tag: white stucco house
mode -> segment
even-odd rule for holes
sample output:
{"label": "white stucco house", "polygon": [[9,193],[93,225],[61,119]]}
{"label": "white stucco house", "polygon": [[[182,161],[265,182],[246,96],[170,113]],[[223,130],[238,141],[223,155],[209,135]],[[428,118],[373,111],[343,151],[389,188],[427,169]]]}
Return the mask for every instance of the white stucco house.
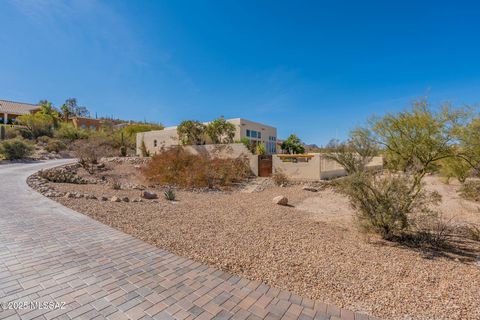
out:
{"label": "white stucco house", "polygon": [[[234,139],[234,141],[239,141],[243,138],[249,139],[252,143],[254,145],[261,143],[265,144],[267,154],[275,154],[277,151],[276,139],[277,141],[277,128],[264,124],[240,118],[226,119],[226,121],[232,123],[236,129]],[[143,141],[147,150],[151,154],[157,153],[163,148],[181,144],[177,132],[177,126],[172,127],[166,127],[165,129],[139,133],[138,132],[136,137],[137,155],[141,155],[141,151],[140,148]],[[209,124],[207,122],[203,124]]]}

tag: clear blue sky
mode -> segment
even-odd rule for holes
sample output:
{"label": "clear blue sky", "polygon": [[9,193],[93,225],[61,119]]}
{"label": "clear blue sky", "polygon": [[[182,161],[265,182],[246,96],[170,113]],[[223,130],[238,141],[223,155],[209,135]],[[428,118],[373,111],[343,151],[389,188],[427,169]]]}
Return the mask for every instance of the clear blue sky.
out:
{"label": "clear blue sky", "polygon": [[324,144],[332,137],[344,138],[351,128],[362,124],[369,115],[402,109],[417,97],[428,95],[433,103],[448,100],[458,105],[480,103],[480,4],[476,1],[199,1],[118,1],[2,0],[0,6],[0,98],[28,102],[49,99],[58,107],[66,98],[74,97],[94,113],[128,119],[157,121],[167,125],[173,125],[184,119],[209,120],[217,116],[242,117],[276,126],[282,139],[293,131],[308,143]]}

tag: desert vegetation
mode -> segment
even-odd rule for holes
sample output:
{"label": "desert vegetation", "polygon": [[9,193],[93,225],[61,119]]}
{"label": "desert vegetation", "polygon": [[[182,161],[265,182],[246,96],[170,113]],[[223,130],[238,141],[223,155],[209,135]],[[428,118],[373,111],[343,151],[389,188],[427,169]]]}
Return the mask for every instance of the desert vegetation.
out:
{"label": "desert vegetation", "polygon": [[102,127],[93,129],[76,127],[68,120],[74,117],[84,117],[90,114],[86,107],[78,105],[76,99],[72,98],[67,100],[59,109],[55,108],[50,101],[40,101],[40,110],[36,113],[19,116],[15,121],[15,127],[4,127],[6,140],[0,141],[0,157],[9,160],[23,159],[28,157],[41,158],[43,154],[53,154],[57,156],[76,156],[82,159],[82,163],[89,161],[95,162],[100,156],[125,156],[134,154],[136,146],[136,133],[164,128],[160,124],[137,123],[129,123],[118,127],[114,125],[117,121],[104,121]]}
{"label": "desert vegetation", "polygon": [[[428,175],[440,172],[444,173],[448,178],[455,177],[464,185],[460,191],[468,198],[473,198],[476,191],[471,182],[466,182],[480,163],[478,143],[471,138],[476,134],[477,119],[471,113],[445,105],[435,111],[426,100],[415,102],[412,108],[395,114],[388,114],[382,117],[370,119],[369,126],[352,131],[349,140],[341,143],[337,142],[330,144],[328,157],[343,166],[349,175],[345,178],[338,180],[333,186],[350,199],[351,206],[356,210],[356,216],[361,228],[367,231],[377,233],[385,239],[398,241],[413,240],[436,246],[444,245],[453,231],[434,208],[441,200],[439,193],[425,189],[424,178]],[[387,169],[383,172],[368,172],[365,165],[376,155],[381,153],[384,157]]]}
{"label": "desert vegetation", "polygon": [[164,185],[170,185],[185,188],[223,188],[228,187],[245,180],[252,175],[247,159],[240,157],[235,159],[214,157],[209,154],[194,154],[190,153],[181,147],[173,147],[154,156],[144,169],[143,173],[149,182]]}
{"label": "desert vegetation", "polygon": [[227,122],[222,116],[205,125],[197,120],[183,120],[177,128],[177,132],[180,140],[183,145],[198,145],[205,144],[209,138],[211,144],[223,144],[232,143],[235,133],[235,126],[231,123]]}

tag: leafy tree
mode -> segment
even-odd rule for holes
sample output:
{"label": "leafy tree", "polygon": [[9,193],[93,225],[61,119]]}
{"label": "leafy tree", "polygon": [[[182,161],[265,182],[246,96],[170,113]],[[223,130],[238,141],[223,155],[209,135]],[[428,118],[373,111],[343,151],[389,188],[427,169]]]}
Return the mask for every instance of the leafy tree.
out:
{"label": "leafy tree", "polygon": [[199,145],[204,143],[205,125],[198,121],[192,120],[186,120],[181,122],[177,128],[177,132],[180,140],[183,145]]}
{"label": "leafy tree", "polygon": [[56,127],[58,126],[60,117],[60,114],[57,109],[53,106],[51,102],[47,100],[41,100],[39,103],[40,107],[40,111],[38,113],[51,117],[54,125]]}
{"label": "leafy tree", "polygon": [[[433,111],[426,101],[415,102],[411,109],[394,114],[388,114],[380,118],[375,118],[370,121],[369,127],[352,133],[350,140],[331,153],[339,152],[347,155],[340,157],[330,157],[344,167],[351,175],[340,183],[340,191],[345,193],[349,196],[352,206],[357,209],[360,220],[374,231],[379,233],[385,238],[391,238],[411,229],[416,216],[434,216],[430,205],[440,200],[437,194],[427,192],[424,187],[423,179],[426,174],[436,170],[440,162],[457,157],[457,149],[458,133],[468,118],[464,110],[452,110],[447,104],[439,111]],[[391,173],[384,176],[380,176],[365,170],[365,166],[359,166],[355,164],[354,157],[363,158],[369,155],[377,144],[382,149]],[[349,161],[340,161],[345,159]]]}
{"label": "leafy tree", "polygon": [[232,143],[235,133],[235,126],[231,123],[226,121],[223,116],[217,119],[216,119],[211,122],[206,126],[205,131],[212,141],[213,144],[228,143]]}
{"label": "leafy tree", "polygon": [[304,146],[302,142],[295,134],[291,134],[287,139],[283,141],[280,148],[290,154],[301,154],[305,152],[305,150]]}
{"label": "leafy tree", "polygon": [[459,149],[458,156],[470,165],[476,172],[480,172],[480,118],[474,118],[469,123],[457,130],[459,142]]}
{"label": "leafy tree", "polygon": [[448,179],[452,178],[456,178],[459,182],[463,184],[466,180],[472,173],[472,166],[466,161],[462,158],[458,157],[452,157],[444,159],[440,163],[440,173]]}
{"label": "leafy tree", "polygon": [[351,174],[364,171],[367,165],[378,152],[378,145],[372,140],[370,131],[363,129],[358,129],[351,132],[350,139],[345,142],[340,142],[337,140],[331,140],[325,149],[331,151],[325,155],[329,159],[333,160],[341,165],[346,170],[347,174]]}
{"label": "leafy tree", "polygon": [[60,107],[63,119],[66,121],[72,117],[86,117],[90,114],[87,108],[83,106],[78,106],[77,101],[75,98],[70,98],[65,101],[65,103]]}
{"label": "leafy tree", "polygon": [[38,112],[34,114],[29,114],[20,116],[16,118],[16,123],[23,126],[23,127],[19,129],[22,135],[26,138],[31,138],[35,139],[41,136],[47,136],[52,137],[53,133],[54,121],[51,116]]}

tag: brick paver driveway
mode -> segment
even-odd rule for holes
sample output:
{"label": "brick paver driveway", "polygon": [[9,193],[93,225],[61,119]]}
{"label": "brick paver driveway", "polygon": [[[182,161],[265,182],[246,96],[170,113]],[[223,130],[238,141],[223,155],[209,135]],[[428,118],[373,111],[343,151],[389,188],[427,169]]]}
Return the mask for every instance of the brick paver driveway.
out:
{"label": "brick paver driveway", "polygon": [[29,188],[25,182],[26,177],[38,170],[65,163],[65,160],[40,163],[0,165],[0,300],[1,304],[0,319],[208,319],[366,319],[368,317],[317,302],[253,281],[238,277],[164,251],[91,219],[42,196]]}

